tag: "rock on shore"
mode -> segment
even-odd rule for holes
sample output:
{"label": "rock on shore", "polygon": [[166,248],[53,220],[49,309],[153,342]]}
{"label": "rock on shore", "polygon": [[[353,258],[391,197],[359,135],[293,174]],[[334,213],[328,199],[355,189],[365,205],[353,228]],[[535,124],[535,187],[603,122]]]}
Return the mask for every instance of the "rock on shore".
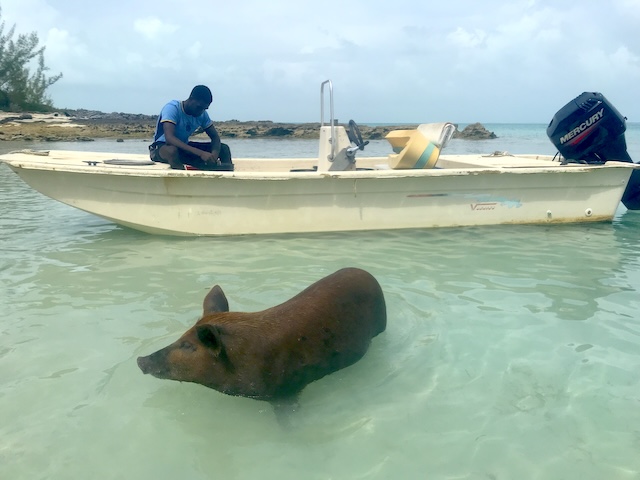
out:
{"label": "rock on shore", "polygon": [[[108,113],[86,110],[66,110],[49,113],[20,113],[0,112],[0,141],[91,141],[98,138],[131,139],[151,140],[158,117],[149,115],[120,113]],[[222,138],[272,138],[277,137],[288,138],[317,139],[320,123],[278,123],[270,121],[253,121],[243,122],[235,120],[214,123]],[[416,128],[418,125],[378,126],[359,125],[363,138],[369,140],[383,139],[390,130]],[[471,139],[496,138],[494,132],[488,132],[480,123],[467,126],[462,132],[456,131],[453,138]]]}
{"label": "rock on shore", "polygon": [[453,138],[457,138],[473,140],[495,139],[497,137],[494,132],[489,131],[480,123],[473,123],[466,126],[461,132],[457,130],[454,134]]}

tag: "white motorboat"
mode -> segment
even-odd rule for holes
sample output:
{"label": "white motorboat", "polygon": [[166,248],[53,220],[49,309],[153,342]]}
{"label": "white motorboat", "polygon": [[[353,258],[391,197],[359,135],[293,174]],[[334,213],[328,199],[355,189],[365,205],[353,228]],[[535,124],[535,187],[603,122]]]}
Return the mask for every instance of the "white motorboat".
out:
{"label": "white motorboat", "polygon": [[[393,131],[387,136],[393,153],[383,157],[355,157],[365,146],[356,124],[352,120],[347,128],[334,124],[332,84],[326,80],[321,87],[321,119],[318,158],[234,159],[234,171],[171,170],[168,165],[150,162],[147,154],[118,154],[72,151],[20,151],[1,155],[0,159],[34,189],[56,200],[128,227],[154,234],[181,235],[227,235],[396,229],[508,224],[542,224],[611,221],[621,200],[630,208],[637,207],[638,187],[628,184],[636,165],[618,153],[614,162],[592,148],[587,153],[595,158],[565,160],[565,156],[511,155],[440,155],[456,127],[449,123],[420,125],[416,130]],[[611,107],[584,128],[579,118],[566,128],[565,141],[574,139],[589,127],[592,133],[618,111]],[[329,123],[324,122],[324,88],[327,84],[330,90],[331,116]],[[604,134],[607,146],[621,138]],[[609,104],[604,100],[594,108],[600,111]]]}

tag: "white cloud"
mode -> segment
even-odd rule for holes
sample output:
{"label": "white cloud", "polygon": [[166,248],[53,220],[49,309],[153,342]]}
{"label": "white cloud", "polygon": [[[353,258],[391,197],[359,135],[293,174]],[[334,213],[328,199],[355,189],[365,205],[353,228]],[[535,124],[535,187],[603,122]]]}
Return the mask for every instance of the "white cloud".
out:
{"label": "white cloud", "polygon": [[623,74],[625,73],[631,75],[637,79],[640,79],[640,56],[631,52],[626,46],[621,46],[610,56],[612,65],[614,69]]}
{"label": "white cloud", "polygon": [[311,80],[311,67],[308,63],[302,62],[287,62],[270,60],[266,60],[263,64],[264,77],[266,81],[275,83],[277,82],[289,86],[300,86]]}
{"label": "white cloud", "polygon": [[139,66],[146,65],[145,57],[141,54],[136,52],[131,52],[126,54],[125,58],[125,62],[129,65],[134,66]]}
{"label": "white cloud", "polygon": [[483,44],[486,37],[486,33],[479,29],[475,29],[472,31],[468,31],[459,26],[456,30],[448,34],[447,38],[454,47],[459,47],[464,49],[477,47]]}
{"label": "white cloud", "polygon": [[198,59],[201,55],[203,48],[202,43],[201,45],[200,41],[197,41],[191,45],[187,48],[185,52],[187,56],[191,59]]}
{"label": "white cloud", "polygon": [[640,0],[613,0],[613,6],[617,8],[619,12],[625,15],[630,15],[636,18],[636,19],[640,18]]}
{"label": "white cloud", "polygon": [[588,72],[591,76],[598,77],[604,72],[610,77],[613,77],[621,75],[634,78],[640,80],[640,57],[632,53],[625,46],[621,46],[614,51],[608,53],[600,49],[582,53],[579,57],[579,61],[584,71]]}
{"label": "white cloud", "polygon": [[45,52],[46,63],[53,74],[63,72],[65,82],[76,83],[90,81],[91,74],[90,69],[86,69],[86,64],[89,63],[90,51],[90,47],[86,45],[76,38],[68,31],[53,27],[47,33],[42,42],[46,47]]}
{"label": "white cloud", "polygon": [[156,17],[149,17],[145,18],[134,20],[134,30],[140,33],[148,39],[151,40],[156,40],[165,35],[175,32],[179,28],[175,25],[166,23]]}
{"label": "white cloud", "polygon": [[63,30],[53,27],[48,31],[43,43],[46,45],[47,56],[56,58],[63,57],[70,55],[82,55],[86,53],[87,47],[74,38],[67,30]]}

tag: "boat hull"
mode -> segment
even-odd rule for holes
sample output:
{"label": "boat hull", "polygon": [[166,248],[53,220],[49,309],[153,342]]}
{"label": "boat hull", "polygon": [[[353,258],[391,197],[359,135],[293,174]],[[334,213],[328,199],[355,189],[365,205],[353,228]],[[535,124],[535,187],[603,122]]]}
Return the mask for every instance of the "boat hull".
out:
{"label": "boat hull", "polygon": [[5,163],[34,189],[56,200],[128,227],[154,234],[179,235],[234,235],[399,229],[508,224],[537,224],[612,221],[632,170],[628,165],[613,163],[602,166],[568,166],[514,168],[443,169],[398,171],[304,172],[203,172],[175,171],[150,167],[121,166],[55,165],[4,158]]}

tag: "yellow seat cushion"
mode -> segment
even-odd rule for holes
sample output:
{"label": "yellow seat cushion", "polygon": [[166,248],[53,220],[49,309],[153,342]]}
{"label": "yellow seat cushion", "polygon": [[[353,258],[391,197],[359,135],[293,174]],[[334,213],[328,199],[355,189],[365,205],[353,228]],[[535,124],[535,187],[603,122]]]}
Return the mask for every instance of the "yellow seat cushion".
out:
{"label": "yellow seat cushion", "polygon": [[397,153],[389,155],[389,166],[393,169],[412,169],[433,168],[438,160],[440,153],[440,149],[436,144],[425,137],[417,130],[398,130],[390,132],[386,137],[393,149]]}

